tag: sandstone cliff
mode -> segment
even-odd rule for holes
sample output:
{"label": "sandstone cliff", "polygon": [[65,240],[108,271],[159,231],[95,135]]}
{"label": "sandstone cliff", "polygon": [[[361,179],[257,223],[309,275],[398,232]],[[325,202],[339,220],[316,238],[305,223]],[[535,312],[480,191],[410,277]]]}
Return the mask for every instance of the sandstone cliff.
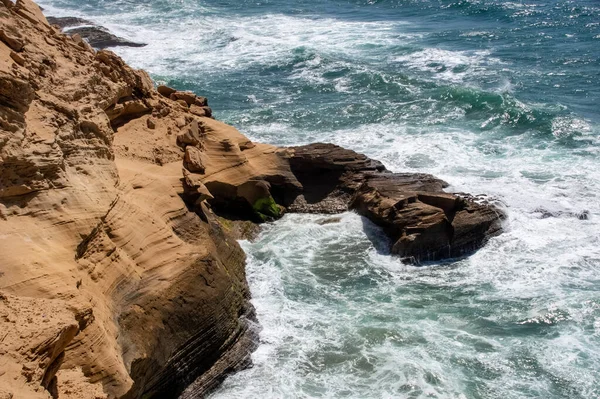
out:
{"label": "sandstone cliff", "polygon": [[79,38],[71,39],[49,25],[36,5],[26,0],[0,3],[0,291],[0,397],[46,397],[60,393],[61,398],[174,396],[201,374],[204,379],[198,391],[208,388],[226,371],[243,365],[253,344],[248,322],[253,314],[244,273],[244,255],[236,241],[225,234],[208,207],[202,217],[190,211],[182,199],[182,150],[176,144],[176,134],[196,118],[183,106],[160,97],[146,73],[132,70],[111,52],[95,52]]}
{"label": "sandstone cliff", "polygon": [[42,397],[81,398],[200,397],[227,373],[246,366],[256,338],[244,268],[245,256],[233,236],[239,223],[223,223],[221,217],[258,223],[278,218],[285,212],[338,212],[353,209],[379,224],[392,238],[391,252],[412,263],[462,255],[481,246],[490,236],[500,233],[503,214],[491,205],[468,196],[444,193],[445,183],[429,175],[390,174],[379,162],[333,145],[320,144],[284,149],[252,142],[235,129],[213,119],[206,98],[162,86],[155,89],[146,72],[133,70],[111,51],[95,51],[78,35],[69,38],[49,23],[31,0],[0,1],[0,397]]}

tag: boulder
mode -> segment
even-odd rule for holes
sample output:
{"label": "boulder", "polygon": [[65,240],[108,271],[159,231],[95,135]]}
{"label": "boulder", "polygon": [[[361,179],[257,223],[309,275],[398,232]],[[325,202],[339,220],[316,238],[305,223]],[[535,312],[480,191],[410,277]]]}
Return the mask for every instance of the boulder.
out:
{"label": "boulder", "polygon": [[152,118],[148,118],[146,122],[148,128],[151,129],[155,129],[156,127],[156,121]]}
{"label": "boulder", "polygon": [[11,51],[10,56],[12,60],[16,63],[21,66],[24,66],[25,64],[25,60],[20,54],[13,51]]}
{"label": "boulder", "polygon": [[177,127],[181,129],[187,124],[186,119],[182,116],[175,118],[175,123]]}
{"label": "boulder", "polygon": [[187,91],[173,91],[169,96],[170,99],[174,101],[183,100],[187,105],[188,106],[194,105],[196,100],[196,96],[193,92]]}
{"label": "boulder", "polygon": [[151,109],[144,101],[132,99],[133,100],[126,101],[122,103],[115,104],[114,106],[108,108],[105,112],[108,117],[113,124],[120,124],[128,120],[133,117],[135,117],[149,113]]}
{"label": "boulder", "polygon": [[190,107],[190,112],[195,115],[202,117],[212,117],[212,110],[210,107],[206,106],[199,106],[193,103]]}
{"label": "boulder", "polygon": [[14,51],[18,52],[22,51],[24,45],[22,41],[16,37],[2,29],[0,29],[0,41],[1,41]]}
{"label": "boulder", "polygon": [[191,146],[187,146],[185,150],[184,163],[185,168],[191,172],[203,174],[205,172],[207,161],[207,156],[201,152],[197,147]]}
{"label": "boulder", "polygon": [[200,96],[196,96],[196,98],[194,104],[201,107],[208,106],[208,100],[206,97]]}
{"label": "boulder", "polygon": [[[197,120],[193,119],[183,130],[185,131],[183,133],[177,136],[177,141],[180,146],[184,147],[188,145],[195,146],[200,146],[201,144],[202,127],[200,125]],[[180,121],[177,122],[179,125]]]}
{"label": "boulder", "polygon": [[158,93],[165,97],[169,98],[171,95],[172,94],[176,92],[176,90],[164,85],[159,85],[157,88]]}

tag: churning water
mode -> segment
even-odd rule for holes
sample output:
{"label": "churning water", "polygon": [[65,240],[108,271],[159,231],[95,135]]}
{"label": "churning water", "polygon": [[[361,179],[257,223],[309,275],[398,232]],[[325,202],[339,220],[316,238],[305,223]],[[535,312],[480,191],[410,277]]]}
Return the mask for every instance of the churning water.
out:
{"label": "churning water", "polygon": [[505,232],[469,258],[418,267],[406,266],[382,252],[384,236],[372,225],[351,212],[336,219],[317,215],[289,215],[265,228],[258,241],[241,243],[249,256],[248,276],[261,328],[259,349],[253,354],[254,367],[229,377],[212,398],[597,398],[600,394],[600,4],[594,0],[320,0],[233,0],[126,1],[43,0],[49,14],[80,16],[94,21],[131,40],[148,43],[148,47],[114,49],[133,65],[149,70],[153,78],[180,89],[190,89],[210,98],[216,117],[234,125],[254,140],[286,146],[317,141],[333,142],[378,158],[393,171],[432,173],[450,182],[452,190],[491,194],[505,204],[509,217]]}

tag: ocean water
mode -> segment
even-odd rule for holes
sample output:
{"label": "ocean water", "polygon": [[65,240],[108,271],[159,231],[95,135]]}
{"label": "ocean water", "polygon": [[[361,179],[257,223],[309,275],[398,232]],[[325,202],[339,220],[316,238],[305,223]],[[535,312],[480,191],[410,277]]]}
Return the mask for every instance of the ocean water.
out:
{"label": "ocean water", "polygon": [[213,398],[600,398],[600,3],[595,0],[320,0],[230,0],[126,1],[42,0],[48,14],[86,17],[129,39],[149,44],[143,48],[115,48],[131,65],[147,69],[155,80],[207,96],[217,118],[234,125],[254,140],[289,146],[317,141],[334,142],[381,160],[392,171],[432,173],[450,182],[450,190],[488,194],[504,204],[509,215],[505,233],[468,258],[411,267],[385,254],[385,238],[377,228],[351,212],[335,218],[322,215],[291,215],[266,226],[256,242],[241,242],[248,255],[248,277],[260,325],[260,346],[253,356],[254,367],[227,378]]}

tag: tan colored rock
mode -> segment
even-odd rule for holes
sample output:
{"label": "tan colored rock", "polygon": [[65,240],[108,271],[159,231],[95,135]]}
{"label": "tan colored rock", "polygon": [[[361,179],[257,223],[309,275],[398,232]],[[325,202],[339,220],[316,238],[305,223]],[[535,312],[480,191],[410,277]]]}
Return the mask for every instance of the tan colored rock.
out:
{"label": "tan colored rock", "polygon": [[[174,120],[193,116],[166,100],[171,117],[162,119],[155,129],[148,129],[147,118],[156,109],[161,116],[160,97],[147,74],[130,68],[115,54],[105,50],[94,54],[59,35],[36,10],[33,4],[25,0],[15,6],[20,12],[0,12],[0,29],[27,39],[19,55],[27,60],[28,75],[16,68],[6,45],[0,44],[6,57],[0,57],[0,196],[1,264],[0,289],[25,305],[9,313],[11,328],[0,319],[0,340],[11,344],[9,352],[0,352],[0,388],[17,398],[49,398],[51,393],[65,399],[73,392],[80,392],[80,398],[94,397],[99,389],[104,397],[177,395],[196,377],[205,378],[193,387],[200,397],[228,372],[246,365],[255,340],[246,320],[253,317],[244,270],[244,255],[237,242],[220,228],[215,216],[205,204],[210,193],[197,184],[201,212],[191,212],[182,199],[183,189],[181,163],[184,155],[170,131],[179,131]],[[93,318],[78,315],[82,306],[93,308]],[[31,356],[20,355],[18,347],[25,349]],[[173,370],[173,361],[182,367]]]}
{"label": "tan colored rock", "polygon": [[1,41],[14,51],[18,52],[22,51],[24,45],[22,41],[16,37],[2,29],[0,29],[0,41]]}
{"label": "tan colored rock", "polygon": [[208,100],[206,97],[200,96],[196,96],[194,103],[194,105],[201,107],[203,107],[208,106]]}
{"label": "tan colored rock", "polygon": [[43,29],[47,28],[49,25],[39,6],[31,0],[16,0],[15,7],[14,5],[13,9],[17,14],[26,19],[31,23]]}
{"label": "tan colored rock", "polygon": [[20,54],[16,53],[13,51],[11,51],[10,56],[12,60],[16,63],[21,66],[25,66],[25,60]]}
{"label": "tan colored rock", "polygon": [[148,118],[146,123],[148,128],[151,129],[155,129],[156,127],[156,121],[152,118]]}
{"label": "tan colored rock", "polygon": [[195,115],[201,117],[206,117],[208,116],[204,107],[201,107],[193,104],[193,105],[190,106],[190,112]]}
{"label": "tan colored rock", "polygon": [[191,105],[190,108],[190,112],[195,115],[202,117],[212,117],[212,110],[210,107],[206,106],[202,106],[202,107],[195,105]]}
{"label": "tan colored rock", "polygon": [[191,172],[203,174],[205,172],[206,166],[204,166],[208,163],[208,159],[206,155],[196,147],[192,146],[187,146],[185,150],[184,164],[185,168]]}
{"label": "tan colored rock", "polygon": [[[198,122],[198,121],[194,119],[183,129],[185,132],[177,136],[177,143],[184,147],[188,145],[201,147],[202,140],[202,128]],[[182,121],[178,121],[178,125]]]}
{"label": "tan colored rock", "polygon": [[181,116],[177,118],[176,117],[175,122],[177,127],[181,129],[182,128],[187,124],[185,117]]}
{"label": "tan colored rock", "polygon": [[176,90],[164,85],[159,85],[157,88],[158,93],[165,97],[170,98],[171,94],[175,93],[176,91]]}
{"label": "tan colored rock", "polygon": [[184,177],[184,190],[188,195],[192,196],[191,202],[200,202],[205,200],[209,200],[214,198],[210,192],[202,182],[201,178],[199,175],[191,173],[184,168],[182,172]]}
{"label": "tan colored rock", "polygon": [[67,347],[72,341],[76,334],[86,327],[85,323],[80,324],[77,319],[77,311],[71,308],[68,303],[63,300],[52,300],[21,297],[0,293],[0,309],[2,332],[0,336],[1,342],[0,359],[13,359],[8,363],[4,362],[0,376],[0,386],[4,389],[6,397],[30,397],[49,398],[51,394],[56,392],[56,373],[63,364]]}
{"label": "tan colored rock", "polygon": [[79,45],[80,43],[81,45],[84,41],[80,34],[76,33],[71,36],[71,37],[74,42]]}
{"label": "tan colored rock", "polygon": [[255,204],[258,200],[263,198],[267,198],[271,196],[270,189],[270,184],[263,180],[253,180],[245,183],[239,186],[237,190],[237,195],[245,199],[251,205]]}
{"label": "tan colored rock", "polygon": [[151,111],[150,107],[142,100],[132,100],[120,104],[116,104],[112,107],[108,108],[105,112],[111,122],[116,121],[120,119],[125,120],[133,116],[140,116],[147,113]]}
{"label": "tan colored rock", "polygon": [[185,91],[173,91],[169,96],[170,100],[177,101],[181,100],[185,102],[187,106],[190,106],[196,103],[196,96],[193,92]]}
{"label": "tan colored rock", "polygon": [[248,141],[240,143],[239,146],[240,150],[243,151],[254,148],[256,146],[252,141],[248,140]]}

